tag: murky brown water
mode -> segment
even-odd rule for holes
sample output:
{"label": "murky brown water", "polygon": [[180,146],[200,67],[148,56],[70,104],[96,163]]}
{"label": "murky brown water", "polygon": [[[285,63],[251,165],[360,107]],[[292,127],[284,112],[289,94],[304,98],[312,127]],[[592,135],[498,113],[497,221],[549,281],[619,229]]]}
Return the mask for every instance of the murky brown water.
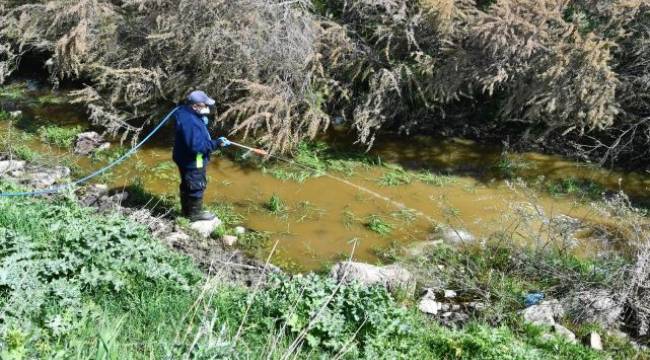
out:
{"label": "murky brown water", "polygon": [[[405,243],[423,240],[435,225],[425,219],[404,219],[393,205],[328,177],[311,178],[302,183],[279,180],[258,170],[246,167],[223,156],[216,156],[209,166],[209,184],[205,201],[209,203],[223,201],[231,203],[246,217],[245,226],[260,231],[270,232],[272,241],[279,241],[276,262],[304,269],[313,269],[342,256],[349,254],[356,239],[354,258],[365,261],[376,260],[373,250],[389,246],[392,242]],[[541,206],[547,215],[562,214],[580,218],[591,218],[595,216],[589,206],[571,196],[554,197],[544,192],[521,193],[512,189],[508,182],[497,177],[493,167],[501,155],[498,148],[477,145],[469,141],[419,138],[384,139],[373,149],[372,154],[381,157],[385,162],[398,163],[407,168],[431,168],[454,175],[452,181],[441,186],[429,185],[417,180],[405,185],[390,187],[381,186],[377,181],[387,170],[378,166],[356,168],[352,175],[337,174],[354,183],[391,198],[434,219],[439,223],[465,229],[479,236],[486,235],[501,227],[505,216],[511,212],[513,204],[533,200]],[[516,160],[524,164],[520,174],[543,181],[575,177],[589,179],[609,189],[616,190],[621,188],[633,196],[645,197],[650,186],[650,175],[642,173],[621,173],[564,160],[559,157],[533,153],[516,154]],[[137,178],[142,180],[147,191],[162,195],[174,195],[179,187],[176,169],[171,160],[171,124],[153,143],[146,146],[135,156],[116,168],[109,182],[116,187],[127,186]],[[26,113],[30,121],[64,124],[84,124],[84,117],[67,105],[37,107]],[[0,134],[12,133],[11,137],[52,158],[61,157],[62,150],[42,144],[38,139],[20,140],[24,131],[0,121]],[[380,216],[395,227],[389,235],[380,235],[369,230],[364,224],[372,214]],[[271,213],[262,206],[275,193],[289,208],[282,217]],[[88,160],[76,158],[81,173],[85,174],[101,165]]]}

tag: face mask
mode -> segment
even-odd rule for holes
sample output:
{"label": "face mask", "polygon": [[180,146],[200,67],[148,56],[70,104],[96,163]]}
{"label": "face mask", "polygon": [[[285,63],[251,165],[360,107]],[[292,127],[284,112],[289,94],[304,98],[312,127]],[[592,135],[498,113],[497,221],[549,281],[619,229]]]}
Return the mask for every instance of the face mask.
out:
{"label": "face mask", "polygon": [[210,109],[209,107],[205,107],[200,110],[199,109],[199,114],[202,115],[206,115],[210,114]]}

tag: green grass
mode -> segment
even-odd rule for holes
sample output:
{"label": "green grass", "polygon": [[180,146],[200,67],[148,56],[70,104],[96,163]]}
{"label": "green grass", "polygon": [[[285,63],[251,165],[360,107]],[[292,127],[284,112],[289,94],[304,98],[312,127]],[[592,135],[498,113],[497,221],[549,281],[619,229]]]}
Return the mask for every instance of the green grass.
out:
{"label": "green grass", "polygon": [[265,205],[265,208],[270,212],[275,215],[280,216],[285,215],[288,209],[288,208],[284,202],[277,194],[273,194],[268,200]]}
{"label": "green grass", "polygon": [[478,319],[490,323],[502,323],[517,327],[521,325],[517,314],[523,307],[523,299],[526,293],[533,291],[544,291],[549,298],[564,296],[576,284],[587,284],[591,287],[609,288],[614,278],[625,267],[623,259],[616,257],[596,259],[576,257],[552,246],[539,250],[524,248],[506,239],[491,239],[484,244],[460,247],[454,247],[444,244],[425,249],[423,254],[413,257],[404,257],[400,259],[415,275],[423,287],[431,286],[447,289],[467,289],[461,294],[465,298],[480,301],[488,305]]}
{"label": "green grass", "polygon": [[261,168],[263,172],[283,181],[293,181],[301,183],[311,178],[321,176],[326,172],[334,172],[347,176],[351,176],[359,168],[367,168],[373,165],[379,164],[378,160],[370,157],[365,153],[359,151],[346,149],[336,149],[329,146],[325,142],[311,141],[303,141],[297,146],[292,155],[291,161],[295,164],[289,164],[283,161],[275,160],[270,161],[263,164],[256,165],[254,159],[249,157],[238,160],[245,166],[256,166]]}
{"label": "green grass", "polygon": [[2,110],[0,110],[0,121],[4,121],[9,120],[12,118],[9,112]]}
{"label": "green grass", "polygon": [[385,236],[390,234],[395,227],[383,219],[383,218],[375,214],[373,214],[368,216],[366,220],[365,225],[368,229],[378,234]]}
{"label": "green grass", "polygon": [[4,86],[0,86],[0,98],[3,98],[11,100],[18,100],[24,98],[27,88],[25,83],[17,83],[13,84]]}
{"label": "green grass", "polygon": [[98,151],[96,151],[91,154],[91,158],[93,161],[110,163],[116,160],[120,157],[127,153],[129,149],[124,147],[118,146],[113,147]]}
{"label": "green grass", "polygon": [[448,186],[456,182],[458,180],[454,176],[438,174],[437,173],[433,173],[427,170],[417,174],[417,179],[421,181],[426,184],[438,187]]}
{"label": "green grass", "polygon": [[583,179],[572,177],[554,181],[552,181],[546,185],[546,190],[553,196],[558,197],[568,195],[574,196],[578,198],[591,200],[600,198],[604,188],[597,183],[588,179]]}
{"label": "green grass", "polygon": [[378,183],[383,186],[389,187],[393,186],[406,185],[411,183],[413,178],[412,175],[399,166],[397,165],[383,165],[387,169],[382,176],[378,179]]}
{"label": "green grass", "polygon": [[32,162],[36,161],[41,159],[41,155],[36,151],[32,149],[27,145],[20,144],[22,145],[16,145],[12,147],[11,152],[16,156],[21,159]]}
{"label": "green grass", "polygon": [[524,160],[519,156],[511,154],[506,149],[502,153],[498,161],[495,166],[495,168],[500,176],[506,179],[511,179],[519,175],[523,171],[530,167],[530,163]]}
{"label": "green grass", "polygon": [[42,141],[46,142],[53,145],[64,148],[71,148],[77,135],[82,132],[82,128],[80,126],[70,127],[64,127],[53,125],[43,126],[38,129],[38,134]]}

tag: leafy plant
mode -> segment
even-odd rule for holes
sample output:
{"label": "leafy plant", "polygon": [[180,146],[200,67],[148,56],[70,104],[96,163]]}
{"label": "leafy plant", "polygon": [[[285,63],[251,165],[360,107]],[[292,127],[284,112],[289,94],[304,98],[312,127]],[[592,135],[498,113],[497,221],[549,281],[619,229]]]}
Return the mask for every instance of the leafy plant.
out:
{"label": "leafy plant", "polygon": [[378,215],[373,214],[368,216],[365,224],[367,228],[376,233],[382,235],[387,235],[391,233],[393,229],[393,226],[387,222]]}
{"label": "leafy plant", "polygon": [[54,125],[49,125],[38,128],[38,133],[41,139],[46,142],[63,148],[70,148],[73,144],[76,137],[82,130],[81,126],[69,127],[62,127]]}
{"label": "leafy plant", "polygon": [[0,237],[4,240],[0,244],[0,261],[3,275],[0,281],[0,313],[4,319],[0,327],[0,334],[10,331],[26,330],[43,323],[41,335],[45,341],[49,337],[62,338],[79,330],[84,318],[95,312],[88,304],[87,297],[118,296],[139,289],[141,283],[152,282],[186,292],[199,278],[197,272],[189,267],[186,260],[170,253],[159,243],[152,239],[145,228],[116,215],[99,216],[67,199],[61,199],[52,203],[27,199],[13,199],[9,201],[0,199]]}
{"label": "leafy plant", "polygon": [[404,309],[396,306],[384,288],[377,286],[366,287],[356,283],[338,285],[333,279],[310,274],[305,276],[290,278],[284,275],[272,276],[265,292],[259,294],[255,299],[252,312],[264,317],[278,320],[269,322],[265,330],[271,332],[281,331],[286,333],[291,340],[306,330],[304,337],[305,345],[324,354],[336,354],[342,351],[352,358],[381,355],[382,358],[407,358],[414,355],[420,350],[418,346],[409,348],[405,345],[414,343],[414,329],[409,324],[409,315]]}
{"label": "leafy plant", "polygon": [[283,201],[277,194],[273,194],[269,199],[265,205],[266,208],[272,213],[276,215],[282,215],[286,214],[287,208],[287,207]]}

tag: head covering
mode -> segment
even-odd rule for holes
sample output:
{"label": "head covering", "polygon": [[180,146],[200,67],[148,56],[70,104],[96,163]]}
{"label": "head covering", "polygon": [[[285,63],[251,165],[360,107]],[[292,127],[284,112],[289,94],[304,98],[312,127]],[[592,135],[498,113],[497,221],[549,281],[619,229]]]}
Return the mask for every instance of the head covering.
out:
{"label": "head covering", "polygon": [[188,102],[191,104],[203,103],[209,106],[213,106],[216,102],[215,100],[211,98],[203,91],[199,90],[195,90],[190,93],[187,97]]}

